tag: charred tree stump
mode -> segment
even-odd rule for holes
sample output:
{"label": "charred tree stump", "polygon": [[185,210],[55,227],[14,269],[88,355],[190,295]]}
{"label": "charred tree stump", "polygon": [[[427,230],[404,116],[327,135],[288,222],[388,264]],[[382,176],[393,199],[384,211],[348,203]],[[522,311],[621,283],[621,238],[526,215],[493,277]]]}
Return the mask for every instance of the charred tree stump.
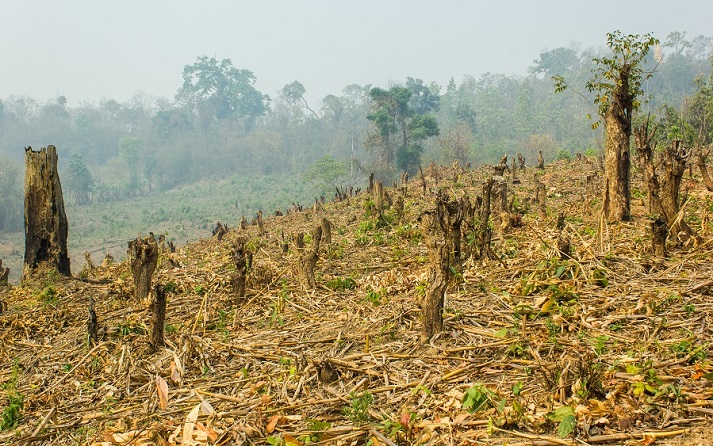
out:
{"label": "charred tree stump", "polygon": [[508,192],[508,188],[506,180],[503,177],[499,176],[497,177],[493,177],[492,200],[492,212],[496,215],[503,213],[509,214],[510,212],[509,206],[507,198]]}
{"label": "charred tree stump", "polygon": [[517,154],[517,159],[520,171],[521,170],[525,170],[525,160],[524,156],[520,153]]}
{"label": "charred tree stump", "polygon": [[150,291],[152,275],[156,268],[158,260],[158,245],[153,237],[145,237],[143,238],[138,238],[130,242],[127,255],[134,281],[134,298],[138,300],[144,299],[148,297]]}
{"label": "charred tree stump", "polygon": [[401,187],[400,191],[402,197],[407,197],[408,193],[408,173],[404,172],[401,175]]}
{"label": "charred tree stump", "polygon": [[228,233],[229,229],[227,225],[223,224],[219,221],[218,221],[212,231],[212,235],[216,237],[218,241],[221,241],[224,236]]}
{"label": "charred tree stump", "polygon": [[422,190],[423,194],[426,194],[427,190],[427,185],[424,173],[422,168],[419,164],[420,178],[421,178]]}
{"label": "charred tree stump", "polygon": [[546,186],[542,183],[536,180],[536,191],[535,200],[538,204],[540,209],[541,214],[546,215],[547,211],[546,206],[546,201],[547,195],[546,190]]}
{"label": "charred tree stump", "polygon": [[321,220],[322,240],[323,243],[328,244],[328,245],[332,243],[332,239],[331,234],[332,223],[325,217],[324,216]]}
{"label": "charred tree stump", "polygon": [[25,209],[24,213],[25,227],[25,251],[23,275],[28,275],[42,263],[66,276],[71,276],[70,265],[67,247],[68,227],[59,175],[57,169],[57,155],[55,146],[50,145],[36,153],[30,146],[25,149],[25,166],[26,170],[24,186],[25,194]]}
{"label": "charred tree stump", "polygon": [[544,169],[544,158],[541,150],[539,151],[538,152],[538,161],[537,168],[540,169]]}
{"label": "charred tree stump", "polygon": [[651,222],[652,242],[652,254],[656,257],[666,257],[666,242],[668,235],[668,227],[666,221],[661,218],[659,218]]}
{"label": "charred tree stump", "polygon": [[232,260],[235,268],[235,272],[232,279],[233,290],[236,296],[236,303],[243,299],[245,296],[247,272],[249,267],[250,253],[246,253],[245,244],[245,239],[241,238],[236,241],[236,242],[231,251]]}
{"label": "charred tree stump", "polygon": [[97,316],[95,310],[95,300],[91,295],[89,298],[88,317],[87,322],[88,338],[90,345],[96,345],[98,342],[98,325]]}
{"label": "charred tree stump", "polygon": [[240,225],[240,229],[244,231],[247,227],[247,220],[244,215],[241,217],[239,225]]}
{"label": "charred tree stump", "polygon": [[166,307],[166,292],[164,286],[160,284],[156,284],[154,288],[153,298],[151,302],[151,333],[150,348],[154,351],[164,348],[165,344],[164,339],[165,317]]}
{"label": "charred tree stump", "polygon": [[307,249],[304,244],[304,236],[301,232],[297,236],[297,245],[299,253],[299,270],[301,283],[305,289],[314,289],[316,286],[315,270],[317,262],[319,258],[319,250],[322,237],[322,229],[320,225],[311,231],[312,241],[311,247]]}
{"label": "charred tree stump", "polygon": [[8,281],[9,273],[9,268],[5,267],[3,267],[2,263],[2,259],[0,259],[0,286],[5,286],[9,285],[9,279]]}
{"label": "charred tree stump", "polygon": [[487,255],[490,256],[490,245],[492,237],[492,230],[489,223],[491,212],[491,197],[493,186],[493,180],[492,177],[483,183],[483,192],[482,199],[480,202],[480,209],[478,221],[475,228],[476,241],[475,248],[476,257],[480,259]]}

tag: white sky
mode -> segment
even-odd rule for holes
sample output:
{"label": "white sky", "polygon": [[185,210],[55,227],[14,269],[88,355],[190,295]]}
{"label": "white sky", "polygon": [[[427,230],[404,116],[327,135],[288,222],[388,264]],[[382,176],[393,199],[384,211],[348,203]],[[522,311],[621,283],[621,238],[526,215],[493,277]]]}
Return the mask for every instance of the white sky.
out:
{"label": "white sky", "polygon": [[249,0],[0,0],[0,99],[12,95],[28,95],[41,102],[64,94],[73,106],[85,101],[96,102],[103,98],[125,101],[138,91],[172,99],[181,82],[182,68],[202,55],[232,60],[234,67],[251,70],[257,77],[257,89],[274,97],[283,86],[297,79],[307,88],[307,99],[314,104],[328,94],[341,94],[342,88],[351,83],[387,86],[389,81],[403,81],[408,76],[445,85],[452,75],[458,82],[466,75],[478,76],[486,72],[522,75],[542,51],[581,42],[582,48],[604,45],[606,32],[620,30],[627,34],[652,33],[663,41],[670,31],[686,31],[689,39],[701,34],[713,36],[713,0],[599,0],[595,1],[557,0]]}

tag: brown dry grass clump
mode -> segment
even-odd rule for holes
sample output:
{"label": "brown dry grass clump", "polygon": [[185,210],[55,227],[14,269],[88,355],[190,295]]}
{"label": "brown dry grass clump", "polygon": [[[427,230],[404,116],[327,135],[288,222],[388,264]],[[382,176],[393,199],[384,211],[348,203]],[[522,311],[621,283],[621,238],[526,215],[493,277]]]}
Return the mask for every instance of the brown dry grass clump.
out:
{"label": "brown dry grass clump", "polygon": [[[149,346],[149,302],[134,301],[131,273],[126,262],[84,270],[82,280],[46,275],[0,293],[6,307],[0,316],[0,408],[4,408],[0,444],[160,445],[173,444],[428,444],[451,445],[539,444],[680,444],[708,438],[713,405],[711,349],[711,239],[708,212],[713,200],[698,181],[686,180],[685,217],[702,240],[672,240],[667,259],[650,256],[649,221],[635,185],[634,222],[608,226],[599,220],[598,173],[595,163],[586,160],[517,172],[510,199],[522,215],[521,226],[501,230],[495,220],[490,257],[468,259],[447,290],[444,331],[423,345],[420,341],[420,299],[428,283],[428,255],[417,219],[433,203],[433,189],[445,189],[451,197],[478,196],[488,172],[435,168],[428,171],[426,195],[419,180],[409,182],[402,213],[389,209],[379,218],[366,194],[296,213],[264,219],[265,235],[255,226],[230,230],[220,239],[201,240],[171,253],[162,250],[153,282],[163,284],[169,294],[166,316],[166,348],[153,354]],[[317,288],[308,291],[299,284],[298,253],[290,238],[299,232],[309,234],[325,217],[332,222],[331,243],[322,245],[316,269]],[[232,247],[240,237],[252,255],[243,300],[234,297]],[[90,297],[94,299],[99,329],[98,344],[87,341],[87,316]],[[546,186],[545,214],[534,201],[538,182]],[[562,255],[562,239],[570,243],[569,256]],[[564,214],[563,229],[556,229],[559,213]],[[283,233],[290,249],[283,253]]]}

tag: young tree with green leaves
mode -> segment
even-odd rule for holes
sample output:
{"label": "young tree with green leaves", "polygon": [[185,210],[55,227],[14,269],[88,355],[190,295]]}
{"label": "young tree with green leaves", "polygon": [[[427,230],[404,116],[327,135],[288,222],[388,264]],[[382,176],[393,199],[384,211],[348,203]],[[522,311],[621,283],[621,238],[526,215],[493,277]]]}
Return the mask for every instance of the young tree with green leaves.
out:
{"label": "young tree with green leaves", "polygon": [[[604,216],[611,221],[627,221],[631,219],[630,204],[630,140],[632,133],[632,123],[634,114],[639,107],[644,93],[642,87],[643,82],[652,76],[652,72],[644,72],[643,68],[650,51],[659,41],[650,35],[625,35],[618,31],[607,34],[607,46],[613,51],[610,56],[593,59],[596,65],[592,72],[592,76],[586,84],[586,89],[595,95],[594,103],[597,107],[598,114],[605,125],[605,169],[603,207]],[[556,93],[563,91],[568,87],[562,76],[554,76]],[[594,123],[593,129],[599,125],[599,120]]]}

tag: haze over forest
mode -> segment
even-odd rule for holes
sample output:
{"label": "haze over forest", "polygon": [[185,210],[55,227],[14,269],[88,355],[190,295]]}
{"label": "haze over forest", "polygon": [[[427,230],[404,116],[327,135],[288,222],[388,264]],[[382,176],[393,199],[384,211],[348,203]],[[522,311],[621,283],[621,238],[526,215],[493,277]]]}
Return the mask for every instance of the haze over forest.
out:
{"label": "haze over forest", "polygon": [[[0,20],[0,51],[5,57],[0,81],[0,233],[22,231],[22,148],[56,145],[68,213],[77,215],[81,207],[133,201],[201,182],[227,181],[255,191],[251,197],[233,196],[229,215],[189,208],[182,212],[200,217],[206,230],[210,221],[300,203],[307,204],[317,196],[334,194],[334,186],[361,185],[370,171],[385,178],[430,163],[490,163],[505,154],[523,153],[530,163],[540,150],[548,161],[579,153],[598,154],[603,136],[586,116],[596,114],[585,88],[595,57],[605,54],[606,33],[620,29],[625,34],[651,33],[661,41],[662,62],[651,55],[645,68],[655,72],[645,85],[647,100],[642,110],[671,125],[680,117],[686,100],[697,92],[696,80],[710,77],[713,40],[707,33],[713,6],[702,2],[680,2],[673,11],[665,2],[630,3],[600,2],[583,10],[566,2],[548,2],[546,8],[527,1],[484,6],[476,2],[407,3],[403,2],[316,2],[208,2],[199,9],[188,2],[155,3],[125,2],[112,6],[89,2],[13,4]],[[403,150],[385,154],[374,141],[379,129],[379,106],[396,99],[406,94],[403,128],[413,132]],[[582,93],[554,94],[553,75],[562,75]],[[142,224],[146,231],[176,215],[152,209]],[[243,185],[247,178],[279,185],[276,190]]]}

